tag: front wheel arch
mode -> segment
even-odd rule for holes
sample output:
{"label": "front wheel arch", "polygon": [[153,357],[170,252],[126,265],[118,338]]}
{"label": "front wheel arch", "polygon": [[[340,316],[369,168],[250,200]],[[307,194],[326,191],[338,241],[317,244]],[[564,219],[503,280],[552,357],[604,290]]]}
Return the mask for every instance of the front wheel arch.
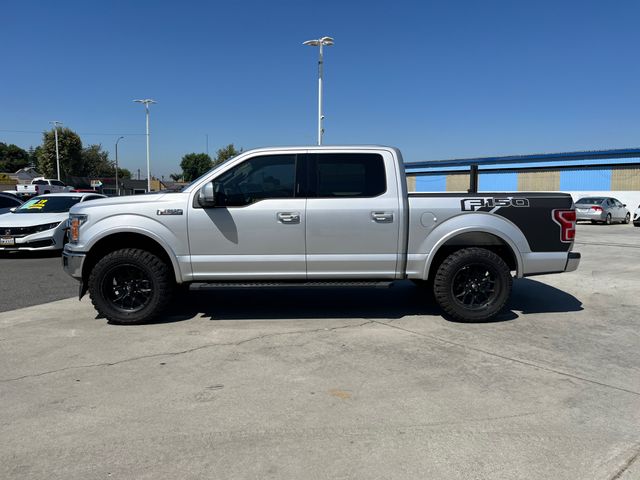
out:
{"label": "front wheel arch", "polygon": [[175,281],[179,283],[181,281],[178,268],[170,254],[165,249],[161,244],[152,238],[143,234],[127,232],[120,232],[106,236],[93,245],[87,254],[83,265],[82,278],[85,285],[87,284],[91,271],[98,261],[106,255],[114,251],[125,248],[135,248],[147,251],[157,256],[165,262],[173,275]]}

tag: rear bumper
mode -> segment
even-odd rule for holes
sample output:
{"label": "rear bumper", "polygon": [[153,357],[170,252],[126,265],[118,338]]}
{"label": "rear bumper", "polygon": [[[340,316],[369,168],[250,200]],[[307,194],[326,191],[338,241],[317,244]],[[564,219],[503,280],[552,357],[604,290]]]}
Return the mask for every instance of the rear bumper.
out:
{"label": "rear bumper", "polygon": [[569,272],[577,270],[578,267],[581,259],[581,254],[578,252],[569,252],[567,261],[566,266],[564,271]]}
{"label": "rear bumper", "polygon": [[578,267],[580,262],[581,256],[579,252],[532,252],[523,254],[523,276],[528,276],[575,271]]}
{"label": "rear bumper", "polygon": [[601,221],[601,222],[606,220],[607,212],[603,211],[601,212],[591,212],[588,211],[584,212],[576,212],[576,221]]}
{"label": "rear bumper", "polygon": [[62,258],[63,268],[66,273],[77,280],[81,280],[82,276],[83,264],[87,254],[71,252],[65,249],[63,251]]}

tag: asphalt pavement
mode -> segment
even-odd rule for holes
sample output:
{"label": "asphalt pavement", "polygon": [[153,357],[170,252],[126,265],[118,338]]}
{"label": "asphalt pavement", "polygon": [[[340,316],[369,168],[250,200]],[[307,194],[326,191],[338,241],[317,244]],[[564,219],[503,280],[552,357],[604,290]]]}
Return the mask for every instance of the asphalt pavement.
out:
{"label": "asphalt pavement", "polygon": [[0,312],[13,310],[71,297],[78,294],[78,283],[63,272],[60,252],[41,253],[23,252],[0,252]]}
{"label": "asphalt pavement", "polygon": [[631,480],[640,478],[640,359],[640,266],[637,261],[640,227],[579,225],[577,250],[584,255],[578,272],[516,280],[510,306],[494,323],[466,324],[446,321],[420,289],[405,281],[388,288],[335,289],[196,289],[153,325],[115,326],[98,317],[88,300],[68,299],[0,313],[0,423],[1,427],[0,478],[15,479],[175,479],[530,479]]}

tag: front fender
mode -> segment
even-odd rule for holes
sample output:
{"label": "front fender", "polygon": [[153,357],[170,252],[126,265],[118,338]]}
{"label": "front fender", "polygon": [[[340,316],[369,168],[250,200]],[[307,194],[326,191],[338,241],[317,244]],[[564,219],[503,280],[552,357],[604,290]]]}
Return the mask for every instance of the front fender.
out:
{"label": "front fender", "polygon": [[181,283],[185,277],[190,276],[190,264],[188,260],[188,242],[186,232],[186,220],[182,217],[164,217],[164,222],[142,215],[129,213],[125,214],[116,214],[100,218],[96,221],[84,225],[81,231],[81,239],[87,239],[85,243],[75,244],[73,250],[88,252],[99,242],[109,236],[121,233],[129,233],[143,235],[158,243],[164,250],[171,261],[177,282]]}

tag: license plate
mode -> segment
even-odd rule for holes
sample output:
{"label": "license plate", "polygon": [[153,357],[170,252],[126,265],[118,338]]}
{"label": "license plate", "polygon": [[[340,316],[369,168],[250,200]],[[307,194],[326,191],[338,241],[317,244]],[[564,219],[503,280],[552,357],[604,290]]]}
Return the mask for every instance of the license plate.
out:
{"label": "license plate", "polygon": [[578,209],[580,208],[576,209],[576,211],[580,213],[583,213],[588,210],[582,209]]}
{"label": "license plate", "polygon": [[3,246],[14,246],[15,244],[15,239],[12,237],[0,237],[0,245]]}

